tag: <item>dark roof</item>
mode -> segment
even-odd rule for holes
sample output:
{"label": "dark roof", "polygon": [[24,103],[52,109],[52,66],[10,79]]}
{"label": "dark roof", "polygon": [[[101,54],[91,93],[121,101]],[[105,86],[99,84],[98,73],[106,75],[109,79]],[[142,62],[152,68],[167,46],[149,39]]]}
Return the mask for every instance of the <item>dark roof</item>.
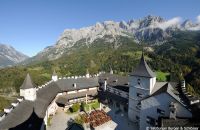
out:
{"label": "dark roof", "polygon": [[[173,82],[169,82],[165,83],[166,82],[160,82],[164,84],[163,87],[161,84],[159,88],[156,88],[157,89],[152,91],[154,92],[150,95],[142,99],[143,100],[145,100],[151,97],[159,95],[163,93],[167,93],[168,94],[178,102],[184,107],[188,109],[188,105],[182,98],[176,89],[176,87],[177,83]],[[155,85],[154,89],[155,89],[156,85]]]}
{"label": "dark roof", "polygon": [[[94,87],[99,86],[98,81],[98,77],[93,77],[91,78],[66,79],[63,79],[59,80],[56,82],[52,82],[50,83],[46,86],[42,88],[37,91],[37,97],[35,101],[32,101],[24,100],[13,110],[8,114],[6,116],[0,123],[0,130],[3,129],[13,128],[14,127],[24,122],[28,119],[29,119],[32,113],[35,112],[36,115],[40,118],[44,118],[46,113],[47,108],[50,104],[55,98],[58,93],[61,92],[81,89]],[[26,89],[28,84],[28,88],[32,88],[29,86],[34,86],[30,77],[28,73],[21,88],[25,88]],[[76,88],[72,87],[74,83],[78,84]],[[93,93],[90,95],[95,94],[94,91],[92,90]]]}
{"label": "dark roof", "polygon": [[[154,94],[153,92],[151,96],[154,96],[164,92],[167,92],[168,88],[170,84],[169,83],[165,83],[162,87],[161,85],[159,89],[158,87],[157,91],[154,90]],[[157,85],[153,86],[156,87],[156,86]]]}
{"label": "dark roof", "polygon": [[0,112],[0,117],[2,117],[5,113],[6,112]]}
{"label": "dark roof", "polygon": [[129,87],[128,83],[129,85],[128,77],[127,76],[123,76],[107,73],[102,73],[104,74],[100,74],[99,77],[99,83],[104,83],[104,80],[106,80],[108,85],[111,86],[122,86]]}
{"label": "dark roof", "polygon": [[142,52],[142,57],[141,57],[139,65],[137,66],[135,70],[131,73],[130,74],[131,76],[135,76],[148,77],[153,78],[151,77],[156,77],[155,73],[150,69],[145,60],[144,55]]}
{"label": "dark roof", "polygon": [[129,87],[127,86],[114,86],[112,87],[122,91],[127,92],[129,92]]}
{"label": "dark roof", "polygon": [[55,70],[53,72],[53,76],[57,76],[57,74]]}
{"label": "dark roof", "polygon": [[0,128],[1,130],[3,129],[12,128],[26,121],[31,115],[33,111],[33,102],[31,101],[25,100],[23,101],[14,109],[9,113],[6,116],[0,123]]}
{"label": "dark roof", "polygon": [[81,124],[74,123],[70,125],[66,130],[84,130],[83,126],[79,125]]}
{"label": "dark roof", "polygon": [[128,99],[125,98],[112,93],[107,91],[103,92],[104,91],[99,91],[98,94],[99,98],[102,100],[110,99],[115,100],[122,104],[127,104],[128,103]]}
{"label": "dark roof", "polygon": [[30,73],[28,73],[23,83],[20,88],[21,89],[26,89],[35,88],[36,86],[33,82],[29,74]]}
{"label": "dark roof", "polygon": [[[89,78],[80,78],[74,79],[76,78],[64,79],[59,79],[56,83],[62,91],[70,91],[75,90],[88,88],[92,87],[96,87],[99,86],[98,81],[98,77],[93,77]],[[75,83],[76,83],[76,88],[72,85]]]}
{"label": "dark roof", "polygon": [[58,86],[55,82],[53,82],[49,84],[45,87],[37,91],[37,98],[34,103],[34,110],[38,117],[43,118],[45,117],[46,110],[47,108],[53,100],[56,97],[57,93],[61,92],[60,88]]}

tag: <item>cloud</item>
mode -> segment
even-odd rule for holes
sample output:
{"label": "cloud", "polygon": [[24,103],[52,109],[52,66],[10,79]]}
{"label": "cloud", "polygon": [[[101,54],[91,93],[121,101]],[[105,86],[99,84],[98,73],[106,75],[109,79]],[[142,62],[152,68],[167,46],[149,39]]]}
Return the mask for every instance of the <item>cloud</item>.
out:
{"label": "cloud", "polygon": [[196,19],[197,19],[197,23],[200,23],[200,15],[198,15]]}
{"label": "cloud", "polygon": [[163,29],[164,30],[169,27],[174,26],[179,26],[181,21],[181,17],[175,17],[169,20],[158,24],[157,26]]}

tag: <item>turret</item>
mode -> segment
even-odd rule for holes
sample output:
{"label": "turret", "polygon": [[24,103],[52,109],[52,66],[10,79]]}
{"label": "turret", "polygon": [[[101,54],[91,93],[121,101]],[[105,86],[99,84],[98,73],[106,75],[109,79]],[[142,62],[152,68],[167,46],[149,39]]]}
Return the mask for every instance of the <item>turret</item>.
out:
{"label": "turret", "polygon": [[90,76],[88,68],[86,71],[86,78],[89,78]]}
{"label": "turret", "polygon": [[34,101],[36,98],[36,86],[33,82],[29,74],[30,73],[28,73],[23,83],[20,88],[20,96],[23,96],[25,99],[26,100]]}
{"label": "turret", "polygon": [[55,81],[59,80],[58,79],[57,72],[56,74],[55,69],[52,76],[52,80]]}
{"label": "turret", "polygon": [[[140,62],[138,66],[136,68],[130,75],[132,77],[136,79],[138,81],[134,82],[137,83],[133,85],[135,86],[136,84],[137,86],[145,89],[149,89],[149,95],[151,95],[153,89],[156,82],[156,76],[155,74],[150,68],[147,64],[144,57],[144,53],[142,53],[142,58],[141,56]],[[142,83],[141,84],[142,80],[141,82],[142,78],[144,82]]]}

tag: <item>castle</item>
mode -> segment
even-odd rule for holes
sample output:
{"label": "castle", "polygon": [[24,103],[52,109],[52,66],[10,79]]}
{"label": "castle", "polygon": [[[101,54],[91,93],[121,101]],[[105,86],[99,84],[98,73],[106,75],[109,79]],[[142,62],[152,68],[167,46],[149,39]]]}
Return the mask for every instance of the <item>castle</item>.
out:
{"label": "castle", "polygon": [[98,74],[91,76],[88,71],[85,76],[77,76],[58,78],[55,69],[52,76],[52,80],[41,86],[36,87],[28,73],[20,89],[20,96],[9,107],[4,109],[4,112],[0,114],[0,130],[14,129],[21,130],[21,129],[32,130],[36,129],[41,130],[45,129],[47,122],[47,120],[50,115],[54,115],[58,107],[61,106],[66,108],[70,107],[73,103],[85,101],[85,98],[91,98],[97,97],[104,103],[112,104],[127,113],[130,121],[139,125],[139,129],[143,130],[147,127],[158,126],[177,126],[177,124],[181,126],[196,126],[200,125],[194,118],[194,107],[197,111],[200,107],[199,99],[189,94],[185,89],[185,83],[183,80],[181,84],[174,82],[157,82],[155,73],[150,68],[145,61],[144,54],[142,54],[140,62],[134,71],[127,76],[121,76],[113,74],[112,67],[109,73],[102,72]]}

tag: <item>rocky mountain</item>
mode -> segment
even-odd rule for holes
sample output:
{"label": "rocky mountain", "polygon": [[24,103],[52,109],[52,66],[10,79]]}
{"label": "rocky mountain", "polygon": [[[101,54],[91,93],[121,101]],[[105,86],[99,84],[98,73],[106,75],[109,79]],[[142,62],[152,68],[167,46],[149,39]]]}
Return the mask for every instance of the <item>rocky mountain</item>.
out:
{"label": "rocky mountain", "polygon": [[4,44],[0,44],[0,68],[8,66],[11,66],[15,64],[23,61],[29,57],[16,50],[11,46]]}
{"label": "rocky mountain", "polygon": [[187,20],[182,23],[180,22],[180,18],[175,18],[168,20],[163,19],[162,17],[149,15],[149,16],[136,20],[130,20],[126,22],[125,21],[117,22],[111,21],[97,22],[95,25],[78,29],[67,29],[62,33],[58,39],[58,40],[55,45],[46,48],[30,60],[53,60],[58,58],[62,56],[67,53],[71,53],[71,49],[72,50],[76,47],[85,46],[89,47],[91,44],[95,44],[96,42],[100,40],[106,43],[115,43],[114,47],[118,47],[122,44],[124,44],[120,42],[120,37],[124,37],[132,39],[137,43],[143,42],[152,45],[158,45],[164,43],[170,39],[175,32],[180,31],[195,31],[200,30],[200,23],[192,23],[191,21]]}

